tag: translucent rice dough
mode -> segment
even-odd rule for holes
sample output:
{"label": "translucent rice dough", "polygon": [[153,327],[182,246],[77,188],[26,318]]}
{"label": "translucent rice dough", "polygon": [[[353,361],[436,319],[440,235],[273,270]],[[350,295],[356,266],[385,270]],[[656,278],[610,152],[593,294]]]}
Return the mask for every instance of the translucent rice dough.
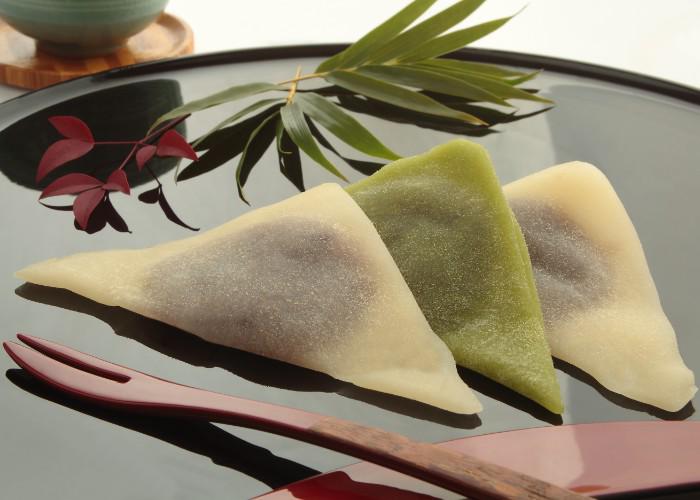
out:
{"label": "translucent rice dough", "polygon": [[538,402],[552,412],[561,413],[563,407],[550,353],[545,336],[542,316],[525,243],[506,201],[486,151],[480,145],[464,140],[455,140],[421,155],[396,161],[373,175],[348,187],[348,191],[373,222],[392,255],[433,329],[449,346],[458,364],[475,370]]}
{"label": "translucent rice dough", "polygon": [[664,313],[637,234],[619,198],[603,173],[589,163],[573,162],[550,168],[507,185],[504,190],[524,234],[529,250],[545,321],[545,329],[553,355],[578,367],[591,375],[607,388],[630,398],[670,411],[680,410],[696,393],[693,373],[686,367],[679,353],[674,330]]}
{"label": "translucent rice dough", "polygon": [[457,374],[453,357],[442,341],[433,333],[381,239],[363,212],[338,185],[326,184],[278,203],[249,213],[201,235],[141,250],[125,250],[85,253],[35,264],[17,272],[17,276],[32,283],[68,289],[103,304],[119,306],[183,329],[212,342],[241,349],[320,371],[358,386],[407,397],[458,413],[476,413],[482,406]]}

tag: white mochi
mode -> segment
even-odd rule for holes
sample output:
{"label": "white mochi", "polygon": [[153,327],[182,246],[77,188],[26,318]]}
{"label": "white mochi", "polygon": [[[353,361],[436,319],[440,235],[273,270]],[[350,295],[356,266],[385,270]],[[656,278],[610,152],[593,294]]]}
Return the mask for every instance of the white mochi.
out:
{"label": "white mochi", "polygon": [[697,390],[693,373],[684,363],[680,355],[674,330],[663,310],[636,231],[620,200],[604,174],[591,164],[572,162],[547,169],[507,185],[504,191],[524,234],[532,262],[545,321],[545,330],[553,355],[587,372],[609,390],[668,411],[678,411],[690,401]]}
{"label": "white mochi", "polygon": [[410,398],[454,412],[472,414],[483,408],[459,376],[450,351],[431,329],[373,225],[348,194],[336,184],[325,184],[276,204],[250,212],[226,224],[196,236],[140,250],[121,250],[85,253],[38,263],[19,271],[16,276],[36,284],[64,288],[104,304],[118,306],[188,331],[210,342],[241,349],[316,370],[362,387]]}

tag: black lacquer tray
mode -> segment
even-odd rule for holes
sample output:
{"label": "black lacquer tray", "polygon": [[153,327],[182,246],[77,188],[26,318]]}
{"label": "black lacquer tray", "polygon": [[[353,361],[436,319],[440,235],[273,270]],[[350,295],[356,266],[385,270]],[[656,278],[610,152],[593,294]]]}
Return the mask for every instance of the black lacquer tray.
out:
{"label": "black lacquer tray", "polygon": [[[86,250],[144,246],[191,235],[188,231],[168,222],[157,209],[118,195],[113,200],[134,234],[121,234],[108,229],[91,236],[73,230],[70,214],[49,211],[38,204],[33,179],[38,158],[55,137],[45,118],[57,114],[73,114],[89,122],[97,138],[137,139],[158,115],[179,104],[239,82],[284,80],[292,77],[298,64],[308,71],[342,46],[303,46],[218,53],[129,67],[53,86],[0,104],[0,312],[3,340],[21,331],[53,340],[142,371],[198,387],[344,417],[430,442],[527,427],[620,420],[699,419],[691,404],[676,414],[667,414],[609,393],[583,374],[563,365],[558,370],[567,412],[559,419],[503,388],[464,370],[463,377],[477,392],[486,409],[477,417],[454,415],[408,401],[363,390],[319,374],[230,349],[213,346],[174,329],[118,309],[101,306],[64,291],[26,285],[12,276],[17,269],[38,260]],[[497,127],[501,132],[474,139],[488,147],[503,184],[559,162],[584,159],[605,171],[623,201],[639,233],[666,312],[676,330],[682,354],[691,369],[700,374],[700,314],[696,303],[700,293],[700,233],[698,226],[700,175],[700,92],[671,83],[611,69],[543,57],[483,50],[464,50],[453,57],[527,68],[545,68],[535,84],[558,105],[544,114]],[[118,414],[67,399],[31,380],[5,356],[0,356],[2,405],[0,415],[0,497],[10,499],[247,498],[310,475],[352,463],[355,459],[290,440],[254,431],[205,423]],[[206,230],[249,209],[236,196],[233,165],[226,165],[202,177],[173,185],[171,172],[174,162],[159,163],[171,203],[186,221]],[[365,117],[365,123],[395,151],[410,156],[451,138],[449,134]],[[294,188],[280,174],[272,151],[251,176],[247,193],[255,208],[295,193]],[[223,117],[228,110],[214,109],[187,120],[187,134],[192,139]],[[307,160],[304,172],[309,185],[335,180]],[[107,156],[96,160],[105,164],[119,160]],[[346,170],[352,181],[361,174]]]}

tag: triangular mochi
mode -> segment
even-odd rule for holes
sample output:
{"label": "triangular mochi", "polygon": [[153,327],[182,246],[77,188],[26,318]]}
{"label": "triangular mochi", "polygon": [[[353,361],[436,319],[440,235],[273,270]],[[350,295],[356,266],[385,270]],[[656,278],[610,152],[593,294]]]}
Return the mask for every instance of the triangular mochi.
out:
{"label": "triangular mochi", "polygon": [[574,365],[591,375],[607,388],[630,398],[670,411],[680,410],[696,392],[693,372],[686,367],[680,355],[674,330],[664,313],[636,231],[622,203],[604,174],[591,164],[571,162],[544,170],[507,185],[504,190],[524,233],[529,249],[545,320],[545,329],[553,355]]}
{"label": "triangular mochi", "polygon": [[17,272],[17,276],[32,283],[68,289],[103,304],[119,306],[174,326],[211,341],[313,369],[366,388],[406,397],[458,413],[476,413],[482,407],[458,375],[454,361],[445,344],[433,333],[391,257],[370,221],[343,189],[333,184],[325,184],[276,204],[256,210],[200,235],[141,250],[122,250],[85,253],[35,264]]}
{"label": "triangular mochi", "polygon": [[474,370],[532,399],[554,413],[562,413],[563,407],[550,353],[543,331],[543,321],[525,244],[517,224],[506,202],[488,155],[483,147],[466,140],[455,140],[421,155],[400,160],[386,166],[370,177],[351,185],[347,190],[373,222],[392,255],[434,331],[448,344],[458,364]]}

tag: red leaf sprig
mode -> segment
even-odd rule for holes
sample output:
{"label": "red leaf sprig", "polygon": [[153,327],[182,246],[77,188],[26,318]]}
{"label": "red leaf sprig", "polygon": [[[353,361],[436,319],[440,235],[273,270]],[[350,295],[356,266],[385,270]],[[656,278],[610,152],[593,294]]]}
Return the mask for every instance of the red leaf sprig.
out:
{"label": "red leaf sprig", "polygon": [[117,231],[130,232],[126,223],[111,203],[110,194],[117,192],[130,195],[131,189],[124,169],[133,157],[139,172],[145,168],[157,183],[157,187],[142,194],[139,199],[146,203],[158,204],[168,219],[186,228],[195,231],[199,230],[182,221],[175,213],[165,197],[162,184],[147,164],[155,157],[175,157],[186,158],[194,161],[198,159],[197,155],[185,138],[174,129],[187,115],[171,121],[137,141],[96,141],[88,125],[77,117],[71,116],[54,116],[48,120],[63,138],[50,145],[44,153],[37,168],[36,181],[41,181],[51,172],[62,166],[87,154],[97,145],[118,145],[131,144],[132,148],[120,164],[113,170],[105,181],[84,173],[67,173],[49,184],[41,193],[39,200],[62,195],[75,195],[72,205],[57,206],[41,203],[48,208],[73,212],[75,228],[91,234],[98,231],[108,224]]}
{"label": "red leaf sprig", "polygon": [[37,183],[53,170],[62,165],[83,156],[93,149],[95,142],[89,127],[81,120],[75,117],[69,116],[54,116],[48,120],[65,139],[60,140],[54,143],[46,150],[41,159],[36,174]]}

